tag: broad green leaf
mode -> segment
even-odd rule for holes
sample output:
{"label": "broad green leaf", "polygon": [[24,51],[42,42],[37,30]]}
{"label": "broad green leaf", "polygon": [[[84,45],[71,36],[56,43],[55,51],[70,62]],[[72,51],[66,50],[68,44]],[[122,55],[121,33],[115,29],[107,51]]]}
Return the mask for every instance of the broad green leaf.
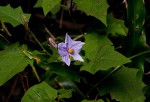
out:
{"label": "broad green leaf", "polygon": [[117,19],[112,16],[112,14],[108,14],[107,17],[107,33],[110,34],[108,33],[114,34],[118,34],[126,36],[128,31],[127,27],[125,27],[124,22],[123,20]]}
{"label": "broad green leaf", "polygon": [[10,5],[6,5],[8,6],[0,6],[0,20],[2,20],[4,22],[10,23],[14,26],[16,26],[20,24],[22,24],[22,18],[25,17],[27,21],[29,20],[30,16],[29,14],[23,14],[23,12],[21,8],[22,7],[15,8],[15,9],[10,7]]}
{"label": "broad green leaf", "polygon": [[18,73],[23,71],[28,64],[32,64],[33,62],[33,60],[31,60],[27,57],[26,57],[22,51],[22,49],[20,49],[24,47],[18,47],[18,46],[19,45],[15,44],[11,46],[5,50],[1,51],[0,52],[0,76],[1,74],[0,81],[0,86],[2,85],[11,78]]}
{"label": "broad green leaf", "polygon": [[52,11],[56,11],[55,12],[59,10],[58,8],[60,8],[60,6],[57,6],[61,4],[61,0],[38,0],[38,1],[34,7],[42,7],[44,11],[45,16],[50,10],[53,14],[54,12]]}
{"label": "broad green leaf", "polygon": [[46,82],[43,82],[39,84],[33,86],[29,89],[27,91],[23,97],[21,101],[22,102],[55,102],[55,98],[57,97],[57,90],[48,85]]}
{"label": "broad green leaf", "polygon": [[58,90],[58,95],[59,93],[58,97],[59,99],[64,98],[71,98],[72,96],[73,89],[62,89]]}
{"label": "broad green leaf", "polygon": [[84,11],[87,15],[90,15],[95,17],[101,21],[106,25],[108,24],[106,23],[107,9],[108,7],[107,0],[73,0],[77,5],[77,9],[80,10]]}
{"label": "broad green leaf", "polygon": [[106,70],[110,68],[130,62],[130,60],[118,52],[114,50],[114,47],[113,47],[111,42],[110,41],[107,37],[108,36],[101,36],[97,34],[93,33],[94,34],[87,34],[85,37],[85,45],[83,46],[83,50],[85,50],[85,56],[88,60],[87,62],[85,59],[84,66],[81,67],[81,70],[84,70],[89,72],[93,74],[100,70]]}
{"label": "broad green leaf", "polygon": [[143,91],[143,87],[145,86],[143,82],[142,83],[142,78],[139,78],[136,76],[138,69],[130,68],[126,68],[124,67],[120,69],[104,82],[100,87],[100,94],[103,95],[109,93],[110,93],[110,94],[113,100],[114,99],[119,100],[121,102],[144,102],[145,99]]}
{"label": "broad green leaf", "polygon": [[101,99],[97,100],[84,100],[80,102],[105,102]]}

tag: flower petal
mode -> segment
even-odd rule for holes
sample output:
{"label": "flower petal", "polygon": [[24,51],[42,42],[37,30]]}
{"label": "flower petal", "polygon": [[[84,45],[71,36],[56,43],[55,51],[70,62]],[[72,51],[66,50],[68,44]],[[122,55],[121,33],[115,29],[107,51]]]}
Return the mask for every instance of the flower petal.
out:
{"label": "flower petal", "polygon": [[72,50],[73,48],[75,52],[78,53],[80,52],[82,47],[84,44],[83,42],[79,41],[72,41],[71,48]]}
{"label": "flower petal", "polygon": [[69,49],[71,45],[73,40],[71,38],[68,34],[69,33],[66,33],[65,42],[67,45],[68,50]]}
{"label": "flower petal", "polygon": [[62,56],[62,58],[63,62],[65,62],[69,67],[70,65],[70,59],[68,53],[66,56]]}
{"label": "flower petal", "polygon": [[74,60],[82,61],[83,62],[84,61],[81,56],[77,53],[73,53],[75,54],[70,54],[70,56],[72,56]]}
{"label": "flower petal", "polygon": [[64,43],[59,43],[58,46],[58,53],[62,56],[66,56],[68,54],[66,44]]}

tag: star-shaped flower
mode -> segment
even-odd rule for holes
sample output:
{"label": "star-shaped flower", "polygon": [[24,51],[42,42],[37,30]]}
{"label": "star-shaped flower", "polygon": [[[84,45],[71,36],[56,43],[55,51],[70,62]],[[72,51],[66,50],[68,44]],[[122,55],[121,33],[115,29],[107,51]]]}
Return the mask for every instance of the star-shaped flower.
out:
{"label": "star-shaped flower", "polygon": [[82,47],[84,44],[84,43],[80,41],[76,41],[72,40],[70,36],[66,33],[65,42],[66,43],[59,43],[58,46],[58,51],[60,55],[62,58],[63,62],[65,62],[69,67],[70,65],[70,61],[71,63],[70,56],[72,56],[74,60],[82,61],[83,62],[84,61],[80,55],[79,56],[79,52],[80,52]]}

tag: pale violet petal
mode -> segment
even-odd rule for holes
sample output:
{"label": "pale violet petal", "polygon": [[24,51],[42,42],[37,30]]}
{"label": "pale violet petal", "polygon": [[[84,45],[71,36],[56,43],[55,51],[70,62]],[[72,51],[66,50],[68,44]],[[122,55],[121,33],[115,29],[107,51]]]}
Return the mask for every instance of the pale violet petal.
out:
{"label": "pale violet petal", "polygon": [[81,56],[77,53],[73,53],[75,54],[70,54],[70,56],[72,56],[74,60],[77,60],[83,62],[84,61]]}
{"label": "pale violet petal", "polygon": [[79,41],[72,41],[71,49],[74,49],[75,52],[78,53],[80,52],[82,47],[84,44],[83,42]]}
{"label": "pale violet petal", "polygon": [[68,53],[66,56],[62,56],[62,58],[63,62],[65,62],[69,67],[70,65],[70,59]]}
{"label": "pale violet petal", "polygon": [[67,48],[65,43],[59,43],[58,46],[58,53],[62,56],[66,56],[68,53]]}
{"label": "pale violet petal", "polygon": [[67,34],[69,33],[66,33],[65,42],[67,45],[68,50],[72,44],[72,40],[73,41],[69,35]]}

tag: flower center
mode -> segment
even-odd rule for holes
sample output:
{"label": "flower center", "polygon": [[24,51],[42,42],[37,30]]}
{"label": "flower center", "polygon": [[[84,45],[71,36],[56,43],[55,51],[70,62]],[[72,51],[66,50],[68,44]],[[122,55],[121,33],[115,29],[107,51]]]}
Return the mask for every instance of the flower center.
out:
{"label": "flower center", "polygon": [[73,49],[69,49],[68,52],[68,53],[73,54],[74,52],[74,50]]}

